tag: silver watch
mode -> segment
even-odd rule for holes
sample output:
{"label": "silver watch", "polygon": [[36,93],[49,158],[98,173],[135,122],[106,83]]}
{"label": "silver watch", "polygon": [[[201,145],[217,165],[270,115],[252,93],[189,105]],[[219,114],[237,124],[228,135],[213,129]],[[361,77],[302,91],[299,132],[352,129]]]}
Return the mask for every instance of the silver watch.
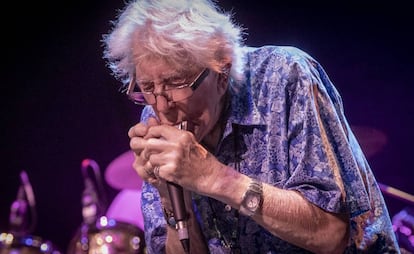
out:
{"label": "silver watch", "polygon": [[261,210],[263,202],[263,186],[262,182],[253,179],[248,186],[247,190],[246,191],[243,195],[242,200],[239,211],[244,215],[249,216],[249,217],[254,215]]}

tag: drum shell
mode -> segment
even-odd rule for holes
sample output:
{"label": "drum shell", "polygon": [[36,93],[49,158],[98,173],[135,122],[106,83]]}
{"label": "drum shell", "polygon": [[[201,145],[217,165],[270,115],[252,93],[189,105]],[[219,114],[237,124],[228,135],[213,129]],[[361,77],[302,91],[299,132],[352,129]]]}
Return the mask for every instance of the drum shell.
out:
{"label": "drum shell", "polygon": [[134,225],[112,219],[103,219],[101,218],[96,225],[91,226],[83,225],[78,229],[75,235],[72,239],[67,250],[67,254],[105,254],[103,253],[112,254],[144,254],[145,250],[144,233],[141,229]]}
{"label": "drum shell", "polygon": [[43,240],[41,237],[30,235],[20,236],[12,233],[6,232],[2,232],[4,233],[0,233],[0,254],[63,254],[52,242]]}

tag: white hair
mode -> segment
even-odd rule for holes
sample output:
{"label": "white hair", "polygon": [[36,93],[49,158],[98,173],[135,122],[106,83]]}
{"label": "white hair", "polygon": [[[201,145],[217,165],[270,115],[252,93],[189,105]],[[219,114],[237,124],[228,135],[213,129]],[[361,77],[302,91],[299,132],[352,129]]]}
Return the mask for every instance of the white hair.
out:
{"label": "white hair", "polygon": [[162,58],[177,67],[186,68],[197,66],[209,68],[220,73],[226,71],[224,67],[231,63],[230,76],[236,80],[240,80],[242,76],[243,57],[243,28],[232,21],[232,15],[218,8],[215,2],[207,0],[134,0],[129,2],[121,12],[116,21],[112,21],[113,27],[111,32],[103,36],[104,49],[104,56],[115,77],[126,83],[134,73],[135,67],[144,61],[153,58]]}

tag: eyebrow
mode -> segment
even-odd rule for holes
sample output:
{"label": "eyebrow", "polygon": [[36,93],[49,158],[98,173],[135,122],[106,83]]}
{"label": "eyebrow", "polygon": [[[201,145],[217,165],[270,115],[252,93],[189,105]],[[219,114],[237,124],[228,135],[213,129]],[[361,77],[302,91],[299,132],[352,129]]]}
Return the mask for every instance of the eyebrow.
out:
{"label": "eyebrow", "polygon": [[[176,78],[188,79],[188,71],[181,71],[183,72],[175,71],[170,71],[172,72],[161,73],[159,76],[159,80],[163,81],[168,80],[170,80]],[[145,82],[152,82],[155,80],[143,79],[138,79],[137,77],[136,82],[140,83]]]}

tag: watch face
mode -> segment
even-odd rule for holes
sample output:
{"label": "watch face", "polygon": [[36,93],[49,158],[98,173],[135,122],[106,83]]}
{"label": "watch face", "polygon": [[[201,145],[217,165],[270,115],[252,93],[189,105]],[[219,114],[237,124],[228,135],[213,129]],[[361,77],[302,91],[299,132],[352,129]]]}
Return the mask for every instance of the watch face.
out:
{"label": "watch face", "polygon": [[255,196],[251,196],[247,203],[247,207],[251,209],[255,209],[259,204],[260,200],[259,201],[259,197]]}
{"label": "watch face", "polygon": [[249,186],[246,192],[244,193],[240,208],[240,211],[245,215],[249,216],[253,216],[257,211],[261,210],[263,199],[262,183],[255,181],[253,181]]}

